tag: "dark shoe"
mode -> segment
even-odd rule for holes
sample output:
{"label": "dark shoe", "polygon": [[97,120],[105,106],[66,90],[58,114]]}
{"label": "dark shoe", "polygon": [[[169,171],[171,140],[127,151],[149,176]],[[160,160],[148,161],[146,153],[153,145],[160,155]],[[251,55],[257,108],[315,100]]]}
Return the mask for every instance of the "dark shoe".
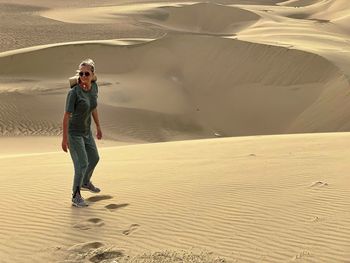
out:
{"label": "dark shoe", "polygon": [[76,194],[75,197],[72,198],[72,205],[78,207],[87,207],[88,205],[88,204],[83,198],[80,194]]}
{"label": "dark shoe", "polygon": [[81,186],[81,190],[93,192],[91,193],[99,193],[101,190],[97,187],[95,187],[92,183],[92,182],[87,183],[89,184],[84,184]]}

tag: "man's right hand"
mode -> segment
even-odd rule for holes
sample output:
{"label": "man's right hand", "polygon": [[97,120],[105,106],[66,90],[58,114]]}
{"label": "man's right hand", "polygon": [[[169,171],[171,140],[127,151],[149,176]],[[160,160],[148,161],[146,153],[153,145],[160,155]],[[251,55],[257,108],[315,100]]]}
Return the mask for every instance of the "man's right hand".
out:
{"label": "man's right hand", "polygon": [[67,140],[62,140],[62,148],[64,152],[68,152],[66,151],[70,148],[69,147]]}

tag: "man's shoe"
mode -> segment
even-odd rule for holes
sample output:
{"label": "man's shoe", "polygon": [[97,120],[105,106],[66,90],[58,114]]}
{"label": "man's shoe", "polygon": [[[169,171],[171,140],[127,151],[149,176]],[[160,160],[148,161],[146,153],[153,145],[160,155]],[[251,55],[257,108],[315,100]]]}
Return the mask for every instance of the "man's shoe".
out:
{"label": "man's shoe", "polygon": [[84,184],[81,186],[81,190],[93,192],[91,193],[99,193],[101,190],[97,187],[95,187],[92,183],[92,182],[87,183],[89,184]]}
{"label": "man's shoe", "polygon": [[88,203],[80,196],[82,195],[76,194],[75,197],[72,198],[72,205],[78,207],[87,207],[88,205]]}

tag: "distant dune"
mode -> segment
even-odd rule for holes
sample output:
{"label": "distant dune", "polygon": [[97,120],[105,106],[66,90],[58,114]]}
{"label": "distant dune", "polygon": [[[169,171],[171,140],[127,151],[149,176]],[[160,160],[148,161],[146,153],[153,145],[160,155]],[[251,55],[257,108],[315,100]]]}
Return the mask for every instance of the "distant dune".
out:
{"label": "distant dune", "polygon": [[281,3],[279,3],[280,5],[294,7],[305,7],[317,4],[322,4],[330,1],[324,0],[288,0],[290,1],[285,1]]}
{"label": "distant dune", "polygon": [[[349,119],[348,102],[342,101],[347,92],[348,82],[341,71],[329,61],[317,55],[301,51],[268,45],[254,44],[237,40],[206,36],[171,34],[161,39],[132,45],[115,45],[107,43],[97,43],[65,44],[15,52],[4,53],[0,59],[0,73],[8,78],[19,78],[20,87],[16,89],[13,83],[3,84],[2,93],[4,104],[9,110],[2,111],[3,116],[2,135],[15,135],[21,131],[25,134],[58,134],[65,96],[68,90],[68,83],[61,83],[74,72],[76,61],[80,61],[87,53],[96,60],[98,67],[98,75],[101,82],[100,109],[104,112],[103,123],[110,138],[122,137],[128,136],[137,140],[154,141],[172,140],[172,137],[192,138],[211,137],[217,134],[225,136],[302,132],[343,131],[349,128]],[[16,106],[11,101],[15,99],[23,102]],[[330,111],[343,102],[343,108]],[[26,114],[15,114],[18,110]],[[16,96],[8,99],[9,94]],[[31,106],[34,100],[36,107]]]}
{"label": "distant dune", "polygon": [[[136,38],[114,41],[73,42],[34,47],[0,54],[1,94],[2,107],[9,108],[2,111],[1,135],[60,135],[60,124],[63,106],[68,87],[65,80],[74,73],[77,63],[88,54],[96,60],[101,88],[100,107],[104,113],[103,120],[108,138],[113,139],[118,137],[128,141],[158,141],[225,136],[311,132],[347,131],[350,127],[349,120],[350,106],[347,99],[350,69],[346,53],[340,57],[338,50],[347,50],[346,41],[333,34],[327,34],[332,28],[327,26],[302,23],[302,19],[280,18],[274,21],[272,12],[259,11],[256,6],[242,5],[238,7],[206,3],[178,5],[162,7],[162,3],[149,3],[142,5],[102,7],[63,12],[47,11],[45,15],[63,21],[72,15],[78,24],[81,19],[86,19],[85,12],[90,12],[92,23],[101,23],[101,18],[110,22],[132,17],[138,21],[160,27],[167,35],[157,39]],[[331,19],[329,14],[319,15],[326,6],[337,13],[347,6],[347,2],[321,1],[288,1],[272,8],[278,15],[287,12],[291,17],[296,5],[309,20],[317,16],[321,19]],[[236,34],[238,39],[225,39],[219,35]],[[35,107],[28,103],[28,96],[35,102]],[[19,106],[14,100],[22,101]]]}

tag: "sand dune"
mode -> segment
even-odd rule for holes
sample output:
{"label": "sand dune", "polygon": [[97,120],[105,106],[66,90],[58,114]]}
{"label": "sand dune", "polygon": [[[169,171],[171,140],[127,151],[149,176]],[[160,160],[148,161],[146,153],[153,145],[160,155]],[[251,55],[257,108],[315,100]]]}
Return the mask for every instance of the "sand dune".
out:
{"label": "sand dune", "polygon": [[[257,21],[260,17],[254,13],[236,8],[222,5],[207,3],[193,3],[189,2],[180,4],[175,2],[170,4],[158,3],[123,6],[112,6],[95,8],[65,9],[58,10],[54,9],[41,12],[41,16],[52,19],[68,23],[116,23],[117,21],[126,17],[133,17],[139,21],[151,23],[166,28],[166,30],[174,30],[184,32],[189,32],[220,35],[221,34],[231,34],[238,31],[247,26]],[[76,14],[85,14],[80,16]]]}
{"label": "sand dune", "polygon": [[278,4],[278,5],[294,7],[304,7],[313,5],[318,4],[324,4],[330,1],[328,0],[288,0],[290,1],[286,1],[279,3]]}
{"label": "sand dune", "polygon": [[[58,134],[63,106],[65,97],[68,87],[61,81],[74,71],[76,62],[81,60],[87,51],[98,63],[98,74],[102,81],[101,86],[100,107],[104,114],[104,125],[109,138],[115,138],[119,135],[141,140],[154,141],[172,140],[172,136],[186,138],[198,138],[220,134],[224,136],[297,132],[340,131],[348,128],[348,102],[334,113],[329,111],[341,102],[347,92],[348,83],[342,72],[331,63],[319,56],[309,53],[285,48],[207,36],[196,36],[175,34],[153,41],[147,41],[142,44],[124,45],[109,43],[84,43],[59,45],[15,52],[3,53],[0,59],[0,74],[14,77],[20,76],[32,80],[15,91],[16,100],[24,100],[31,96],[35,97],[37,108],[21,102],[22,111],[28,115],[13,117],[19,109],[4,111],[3,134],[15,134],[20,127],[27,129],[27,134],[41,134],[42,127],[47,127],[47,134]],[[3,100],[12,92],[3,85]],[[39,116],[41,123],[35,123],[35,116]],[[60,59],[66,54],[71,54],[66,60]],[[41,122],[50,118],[52,123]],[[155,122],[151,119],[165,120]],[[34,116],[31,121],[29,116]]]}
{"label": "sand dune", "polygon": [[151,13],[147,16],[151,18],[146,20],[147,21],[159,25],[168,29],[184,32],[188,32],[205,34],[224,35],[231,35],[256,22],[260,17],[254,13],[234,7],[229,7],[221,5],[206,3],[201,3],[199,4],[189,5],[181,7],[161,8],[164,9],[163,14],[157,16]]}
{"label": "sand dune", "polygon": [[[337,18],[342,18],[346,20],[346,16],[339,16],[340,9],[346,12],[349,8],[349,2],[343,1],[318,1],[311,5],[306,5],[299,8],[280,6],[269,7],[269,12],[263,12],[259,6],[248,6],[249,11],[253,11],[258,13],[262,17],[257,24],[243,30],[238,34],[238,38],[243,40],[274,45],[281,45],[318,54],[326,58],[340,68],[346,75],[350,74],[349,60],[349,36],[343,26],[332,20],[332,16],[328,15],[326,10],[334,9],[330,14],[336,14]],[[341,53],[340,58],[337,54]]]}
{"label": "sand dune", "polygon": [[65,8],[59,9],[53,9],[41,12],[40,13],[41,16],[55,20],[61,21],[67,23],[91,24],[102,23],[115,23],[119,18],[127,19],[129,15],[147,13],[148,11],[159,7],[166,6],[177,6],[181,2],[177,2],[173,3],[150,3],[130,5],[121,5],[101,7],[87,7],[69,9]]}
{"label": "sand dune", "polygon": [[[258,6],[240,5],[244,10],[229,6],[211,4],[179,5],[172,7],[158,3],[117,7],[93,8],[92,23],[108,12],[112,14],[131,15],[141,22],[146,16],[165,30],[171,26],[188,34],[172,33],[158,39],[132,39],[55,44],[2,53],[0,57],[0,74],[6,77],[2,86],[2,101],[6,100],[7,92],[15,92],[18,100],[23,101],[24,92],[35,97],[37,108],[23,102],[21,109],[13,108],[3,113],[2,134],[11,135],[21,134],[34,135],[45,133],[55,135],[60,133],[61,109],[55,105],[63,105],[67,87],[64,80],[74,72],[77,63],[88,54],[96,60],[102,89],[100,100],[101,110],[105,112],[103,119],[106,135],[111,139],[121,138],[130,141],[158,141],[223,136],[307,132],[346,131],[349,127],[349,104],[346,99],[350,69],[347,39],[337,33],[327,34],[335,27],[316,23],[310,19],[326,5],[332,4],[337,11],[341,6],[328,1],[304,2],[300,10],[306,9],[308,20],[281,17],[295,8],[280,6],[271,7],[272,12],[267,12]],[[243,41],[227,39],[216,36],[204,36],[199,34],[234,32],[235,21],[252,21],[256,24],[246,24],[237,35]],[[40,116],[40,121],[32,120],[39,112],[50,112],[45,116]],[[216,22],[206,20],[206,12],[212,14]],[[27,113],[21,117],[12,118],[19,110]],[[58,20],[62,13],[52,10]],[[165,20],[161,22],[160,10],[162,10]],[[120,18],[111,16],[109,20]],[[5,83],[12,78],[12,83]],[[83,17],[77,14],[76,19]],[[192,35],[187,32],[197,32]]]}
{"label": "sand dune", "polygon": [[349,33],[350,29],[349,23],[347,23],[350,19],[350,2],[348,1],[341,0],[335,1],[333,0],[328,3],[328,7],[327,8],[322,10],[318,13],[313,16],[313,17],[321,19],[326,19],[335,24],[348,31]]}
{"label": "sand dune", "polygon": [[345,0],[311,0],[307,1],[303,0],[296,0],[279,3],[280,6],[301,7],[290,17],[306,19],[304,18],[310,18],[324,23],[328,22],[338,26],[344,30],[349,31],[348,23],[349,17],[350,6],[350,2]]}
{"label": "sand dune", "polygon": [[345,183],[349,168],[347,164],[348,148],[344,146],[350,138],[348,133],[338,134],[267,136],[215,139],[139,145],[100,149],[101,162],[95,174],[95,181],[104,189],[101,195],[84,194],[92,204],[86,209],[75,209],[70,207],[69,192],[62,190],[70,187],[71,162],[67,154],[56,153],[0,159],[3,174],[0,178],[1,194],[7,198],[2,200],[0,243],[0,253],[4,262],[101,262],[104,258],[121,262],[159,262],[181,262],[185,257],[198,260],[185,262],[219,262],[215,258],[227,259],[223,262],[346,262],[349,257],[348,238],[350,231],[350,220],[348,210],[349,189]]}
{"label": "sand dune", "polygon": [[[83,7],[102,5],[103,1],[94,2],[78,1],[39,1],[33,3],[30,1],[15,4],[13,0],[11,3],[0,3],[0,15],[2,19],[0,27],[1,36],[0,41],[0,52],[48,44],[52,44],[76,41],[104,40],[108,39],[133,38],[156,38],[164,35],[164,32],[154,27],[146,27],[136,23],[133,19],[124,16],[122,20],[115,20],[115,23],[104,24],[98,23],[86,25],[87,24],[78,24],[66,23],[41,16],[40,13],[49,10],[57,4],[60,8],[64,7],[70,11],[76,5]],[[107,5],[108,0],[103,3]],[[76,12],[75,15],[80,14]]]}

